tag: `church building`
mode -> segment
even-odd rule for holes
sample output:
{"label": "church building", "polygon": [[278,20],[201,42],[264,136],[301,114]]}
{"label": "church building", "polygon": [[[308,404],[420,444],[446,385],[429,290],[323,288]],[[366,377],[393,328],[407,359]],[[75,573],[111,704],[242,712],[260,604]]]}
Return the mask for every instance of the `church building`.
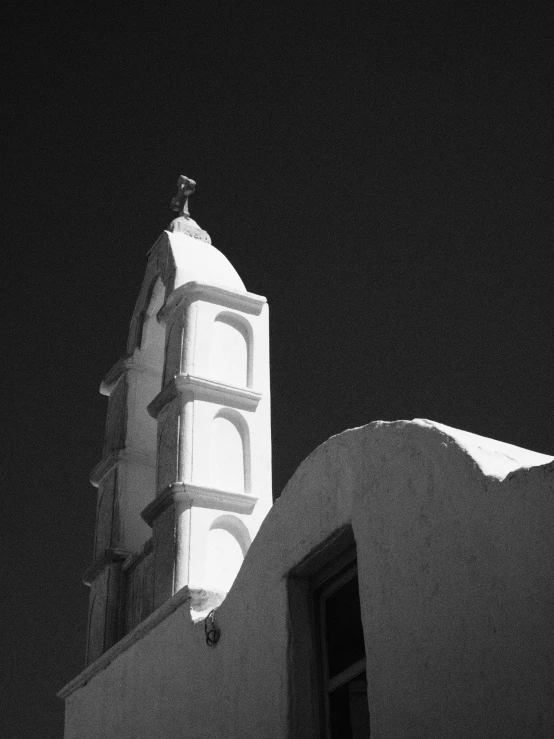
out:
{"label": "church building", "polygon": [[301,465],[274,504],[271,483],[270,369],[268,304],[265,297],[248,291],[230,262],[190,216],[187,203],[196,183],[182,176],[172,204],[178,215],[150,249],[143,284],[132,316],[126,352],[100,384],[108,405],[103,453],[90,478],[98,493],[93,560],[84,577],[90,589],[86,666],[59,694],[65,701],[65,739],[493,739],[551,739],[554,735],[554,458],[425,420],[376,422],[338,434],[317,448]]}

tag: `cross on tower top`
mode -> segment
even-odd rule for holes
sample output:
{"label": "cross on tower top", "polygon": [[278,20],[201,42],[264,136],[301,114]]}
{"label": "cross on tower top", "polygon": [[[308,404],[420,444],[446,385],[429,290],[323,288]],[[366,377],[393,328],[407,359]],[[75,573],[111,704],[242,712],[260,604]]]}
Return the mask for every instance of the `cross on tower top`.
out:
{"label": "cross on tower top", "polygon": [[195,181],[181,174],[177,182],[178,191],[171,202],[171,208],[179,213],[179,216],[183,216],[188,219],[190,216],[188,208],[188,197],[195,191],[196,183]]}

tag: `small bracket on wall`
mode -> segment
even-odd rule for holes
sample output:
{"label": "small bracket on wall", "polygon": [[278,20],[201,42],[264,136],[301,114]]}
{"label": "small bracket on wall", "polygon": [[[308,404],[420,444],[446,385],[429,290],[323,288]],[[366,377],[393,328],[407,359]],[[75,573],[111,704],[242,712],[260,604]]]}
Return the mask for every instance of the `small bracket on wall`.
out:
{"label": "small bracket on wall", "polygon": [[205,620],[204,625],[207,645],[213,647],[217,644],[220,638],[221,634],[220,630],[215,626],[215,622],[214,617],[215,613],[215,609],[212,609],[208,614]]}

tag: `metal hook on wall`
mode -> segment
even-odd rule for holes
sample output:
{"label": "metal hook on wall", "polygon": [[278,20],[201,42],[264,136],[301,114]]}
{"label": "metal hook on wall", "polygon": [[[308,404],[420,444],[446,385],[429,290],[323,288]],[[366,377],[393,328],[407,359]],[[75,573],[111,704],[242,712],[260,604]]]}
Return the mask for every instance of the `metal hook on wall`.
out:
{"label": "metal hook on wall", "polygon": [[214,617],[215,609],[212,609],[206,617],[204,625],[207,645],[213,647],[217,644],[220,638],[221,632],[215,625]]}

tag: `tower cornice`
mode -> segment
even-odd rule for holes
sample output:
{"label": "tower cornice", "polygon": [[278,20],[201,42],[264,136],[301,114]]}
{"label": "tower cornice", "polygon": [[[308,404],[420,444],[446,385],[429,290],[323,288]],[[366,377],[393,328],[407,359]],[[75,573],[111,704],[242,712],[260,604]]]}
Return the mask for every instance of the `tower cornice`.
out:
{"label": "tower cornice", "polygon": [[174,377],[147,407],[150,415],[154,418],[158,418],[163,409],[177,397],[187,393],[192,399],[203,400],[249,411],[255,411],[262,397],[262,393],[252,389],[234,386],[206,378],[189,374],[179,374]]}
{"label": "tower cornice", "polygon": [[198,507],[245,514],[251,513],[259,498],[249,494],[234,492],[206,486],[181,482],[176,482],[166,487],[141,513],[143,520],[151,526],[156,518],[171,505],[178,503],[193,505]]}
{"label": "tower cornice", "polygon": [[167,323],[171,316],[182,304],[184,300],[199,299],[254,315],[259,315],[267,301],[265,297],[252,293],[235,290],[223,286],[195,281],[191,281],[176,289],[168,298],[164,305],[158,313],[157,317],[160,322]]}

